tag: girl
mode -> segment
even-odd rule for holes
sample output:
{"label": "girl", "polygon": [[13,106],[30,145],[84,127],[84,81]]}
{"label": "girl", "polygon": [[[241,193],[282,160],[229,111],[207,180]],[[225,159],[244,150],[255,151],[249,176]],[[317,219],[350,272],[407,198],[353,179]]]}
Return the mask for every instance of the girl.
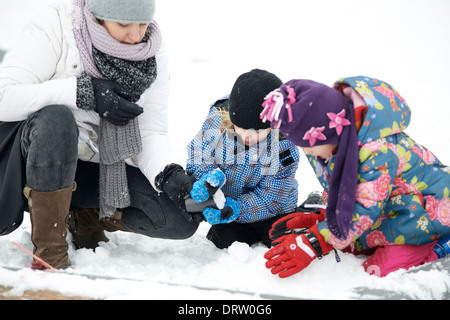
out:
{"label": "girl", "polygon": [[266,267],[281,277],[287,277],[307,267],[312,260],[336,249],[368,254],[374,253],[364,264],[366,271],[382,276],[398,269],[416,266],[437,259],[434,248],[439,239],[445,239],[450,233],[450,215],[447,209],[450,193],[450,169],[445,166],[428,150],[417,143],[404,132],[410,123],[411,111],[404,99],[386,82],[362,76],[339,79],[332,88],[310,80],[292,80],[268,96],[264,104],[265,108],[261,116],[264,120],[268,120],[295,144],[302,147],[324,188],[328,193],[328,200],[325,214],[318,224],[311,223],[305,216],[297,216],[295,222],[285,229],[310,228],[306,233],[299,235],[285,235],[277,239],[278,245],[266,253]]}
{"label": "girl", "polygon": [[[8,153],[2,151],[0,155],[4,162],[15,163],[15,180],[10,170],[0,171],[2,186],[17,186],[15,194],[1,195],[0,234],[7,234],[19,226],[22,220],[25,203],[20,191],[26,184],[25,195],[28,199],[32,227],[31,236],[35,254],[55,268],[65,268],[69,266],[66,237],[66,221],[71,208],[69,224],[77,246],[83,245],[95,247],[99,241],[105,239],[102,231],[132,231],[153,237],[179,239],[190,237],[198,228],[198,222],[188,217],[184,218],[183,200],[192,186],[192,181],[177,162],[167,138],[169,83],[167,54],[158,25],[153,19],[155,6],[154,0],[125,1],[121,0],[63,0],[48,8],[27,25],[14,48],[9,51],[0,68],[0,117],[2,138],[8,137],[15,142]],[[31,266],[40,269],[39,262]],[[25,163],[22,171],[21,160]]]}
{"label": "girl", "polygon": [[[270,248],[271,241],[268,235],[269,228],[275,219],[281,215],[295,211],[298,191],[295,175],[298,166],[299,154],[297,148],[290,142],[278,136],[278,130],[271,130],[268,124],[262,122],[259,117],[262,102],[267,94],[282,84],[280,79],[267,71],[255,69],[238,77],[229,96],[217,101],[211,106],[209,114],[200,131],[188,146],[188,160],[186,170],[199,180],[194,185],[191,194],[195,200],[200,189],[206,183],[222,190],[226,198],[224,209],[206,208],[203,213],[207,221],[212,225],[207,236],[218,248],[226,248],[236,241],[245,242],[250,245],[261,241]],[[215,176],[217,178],[215,183],[211,182]]]}

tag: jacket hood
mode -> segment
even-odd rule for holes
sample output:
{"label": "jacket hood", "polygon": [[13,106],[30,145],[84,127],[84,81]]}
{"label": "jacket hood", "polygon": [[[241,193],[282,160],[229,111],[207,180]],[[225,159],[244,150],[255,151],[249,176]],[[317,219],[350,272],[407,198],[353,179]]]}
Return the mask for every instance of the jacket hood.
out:
{"label": "jacket hood", "polygon": [[346,84],[353,88],[363,99],[368,108],[367,113],[358,134],[358,141],[363,144],[404,131],[408,126],[410,122],[411,114],[410,108],[406,102],[391,85],[383,81],[363,76],[340,78],[333,86],[337,88],[342,85]]}

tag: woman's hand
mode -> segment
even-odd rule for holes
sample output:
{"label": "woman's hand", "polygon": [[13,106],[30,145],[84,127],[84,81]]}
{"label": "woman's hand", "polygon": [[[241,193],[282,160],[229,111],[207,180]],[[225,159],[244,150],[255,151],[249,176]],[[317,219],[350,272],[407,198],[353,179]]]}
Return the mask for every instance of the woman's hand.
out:
{"label": "woman's hand", "polygon": [[94,110],[98,113],[100,117],[115,125],[120,126],[126,125],[131,120],[138,116],[143,112],[143,108],[136,104],[129,101],[132,97],[123,90],[121,86],[114,82],[95,78],[91,78],[94,90],[95,104]]}

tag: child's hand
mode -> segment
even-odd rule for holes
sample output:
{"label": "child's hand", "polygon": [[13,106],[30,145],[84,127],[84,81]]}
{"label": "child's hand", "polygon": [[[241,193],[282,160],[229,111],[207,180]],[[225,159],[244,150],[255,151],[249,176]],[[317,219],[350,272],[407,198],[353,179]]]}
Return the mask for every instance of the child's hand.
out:
{"label": "child's hand", "polygon": [[195,182],[192,189],[190,193],[191,197],[198,203],[204,202],[209,199],[213,195],[214,195],[219,188],[222,187],[226,179],[224,173],[218,168],[211,171],[202,176],[199,180]]}
{"label": "child's hand", "polygon": [[308,232],[300,235],[292,234],[284,237],[284,241],[268,251],[264,256],[268,260],[266,263],[266,268],[271,269],[271,274],[279,274],[279,278],[285,278],[293,275],[303,270],[316,258],[329,253],[334,248],[329,244],[327,243],[323,237],[318,231],[317,225],[314,225]]}
{"label": "child's hand", "polygon": [[299,234],[304,232],[315,224],[322,222],[325,218],[325,210],[319,208],[317,212],[296,212],[285,216],[274,222],[269,232],[269,236],[273,242],[283,236],[293,233]]}
{"label": "child's hand", "polygon": [[229,223],[237,219],[239,215],[240,211],[240,207],[238,202],[231,198],[227,197],[226,199],[224,208],[219,210],[214,208],[208,207],[203,210],[203,214],[207,222],[212,225],[227,223]]}

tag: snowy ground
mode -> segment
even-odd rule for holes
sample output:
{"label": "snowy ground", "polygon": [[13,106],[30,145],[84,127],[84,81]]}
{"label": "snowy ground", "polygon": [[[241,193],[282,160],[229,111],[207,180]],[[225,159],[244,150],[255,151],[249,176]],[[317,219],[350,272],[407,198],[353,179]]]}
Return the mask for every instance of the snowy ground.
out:
{"label": "snowy ground", "polygon": [[[450,150],[446,139],[449,135],[450,97],[447,86],[450,69],[450,23],[448,19],[450,4],[449,0],[380,0],[375,2],[319,0],[314,2],[303,0],[231,0],[227,1],[195,0],[159,0],[157,4],[157,19],[169,44],[171,53],[172,88],[170,121],[172,144],[182,160],[186,159],[185,147],[203,123],[210,103],[229,92],[237,76],[253,68],[267,69],[287,81],[293,78],[308,78],[330,84],[342,76],[366,75],[388,81],[398,90],[413,109],[412,123],[407,132],[430,149],[446,164],[450,164]],[[52,289],[66,294],[108,299],[256,299],[278,296],[310,299],[395,298],[418,299],[450,299],[450,258],[406,272],[398,271],[382,279],[367,275],[361,265],[363,259],[340,253],[342,261],[336,264],[333,254],[314,262],[301,273],[286,279],[275,278],[264,266],[265,248],[259,245],[252,247],[237,243],[225,250],[217,250],[205,237],[208,227],[204,222],[193,237],[182,242],[147,238],[139,235],[123,233],[108,234],[111,240],[96,250],[69,250],[73,266],[68,272],[96,274],[109,277],[123,277],[129,280],[91,280],[83,276],[50,275],[29,271],[28,267],[31,259],[13,245],[13,240],[31,250],[29,218],[27,213],[22,226],[11,235],[0,237],[0,265],[25,268],[17,273],[0,268],[0,285],[13,286],[17,293],[29,289]],[[0,0],[0,49],[6,50],[12,46],[22,25],[36,8],[50,2],[26,0],[8,1]],[[297,177],[300,185],[300,200],[311,191],[320,189],[308,164],[303,158]],[[198,287],[223,289],[210,291]]]}

